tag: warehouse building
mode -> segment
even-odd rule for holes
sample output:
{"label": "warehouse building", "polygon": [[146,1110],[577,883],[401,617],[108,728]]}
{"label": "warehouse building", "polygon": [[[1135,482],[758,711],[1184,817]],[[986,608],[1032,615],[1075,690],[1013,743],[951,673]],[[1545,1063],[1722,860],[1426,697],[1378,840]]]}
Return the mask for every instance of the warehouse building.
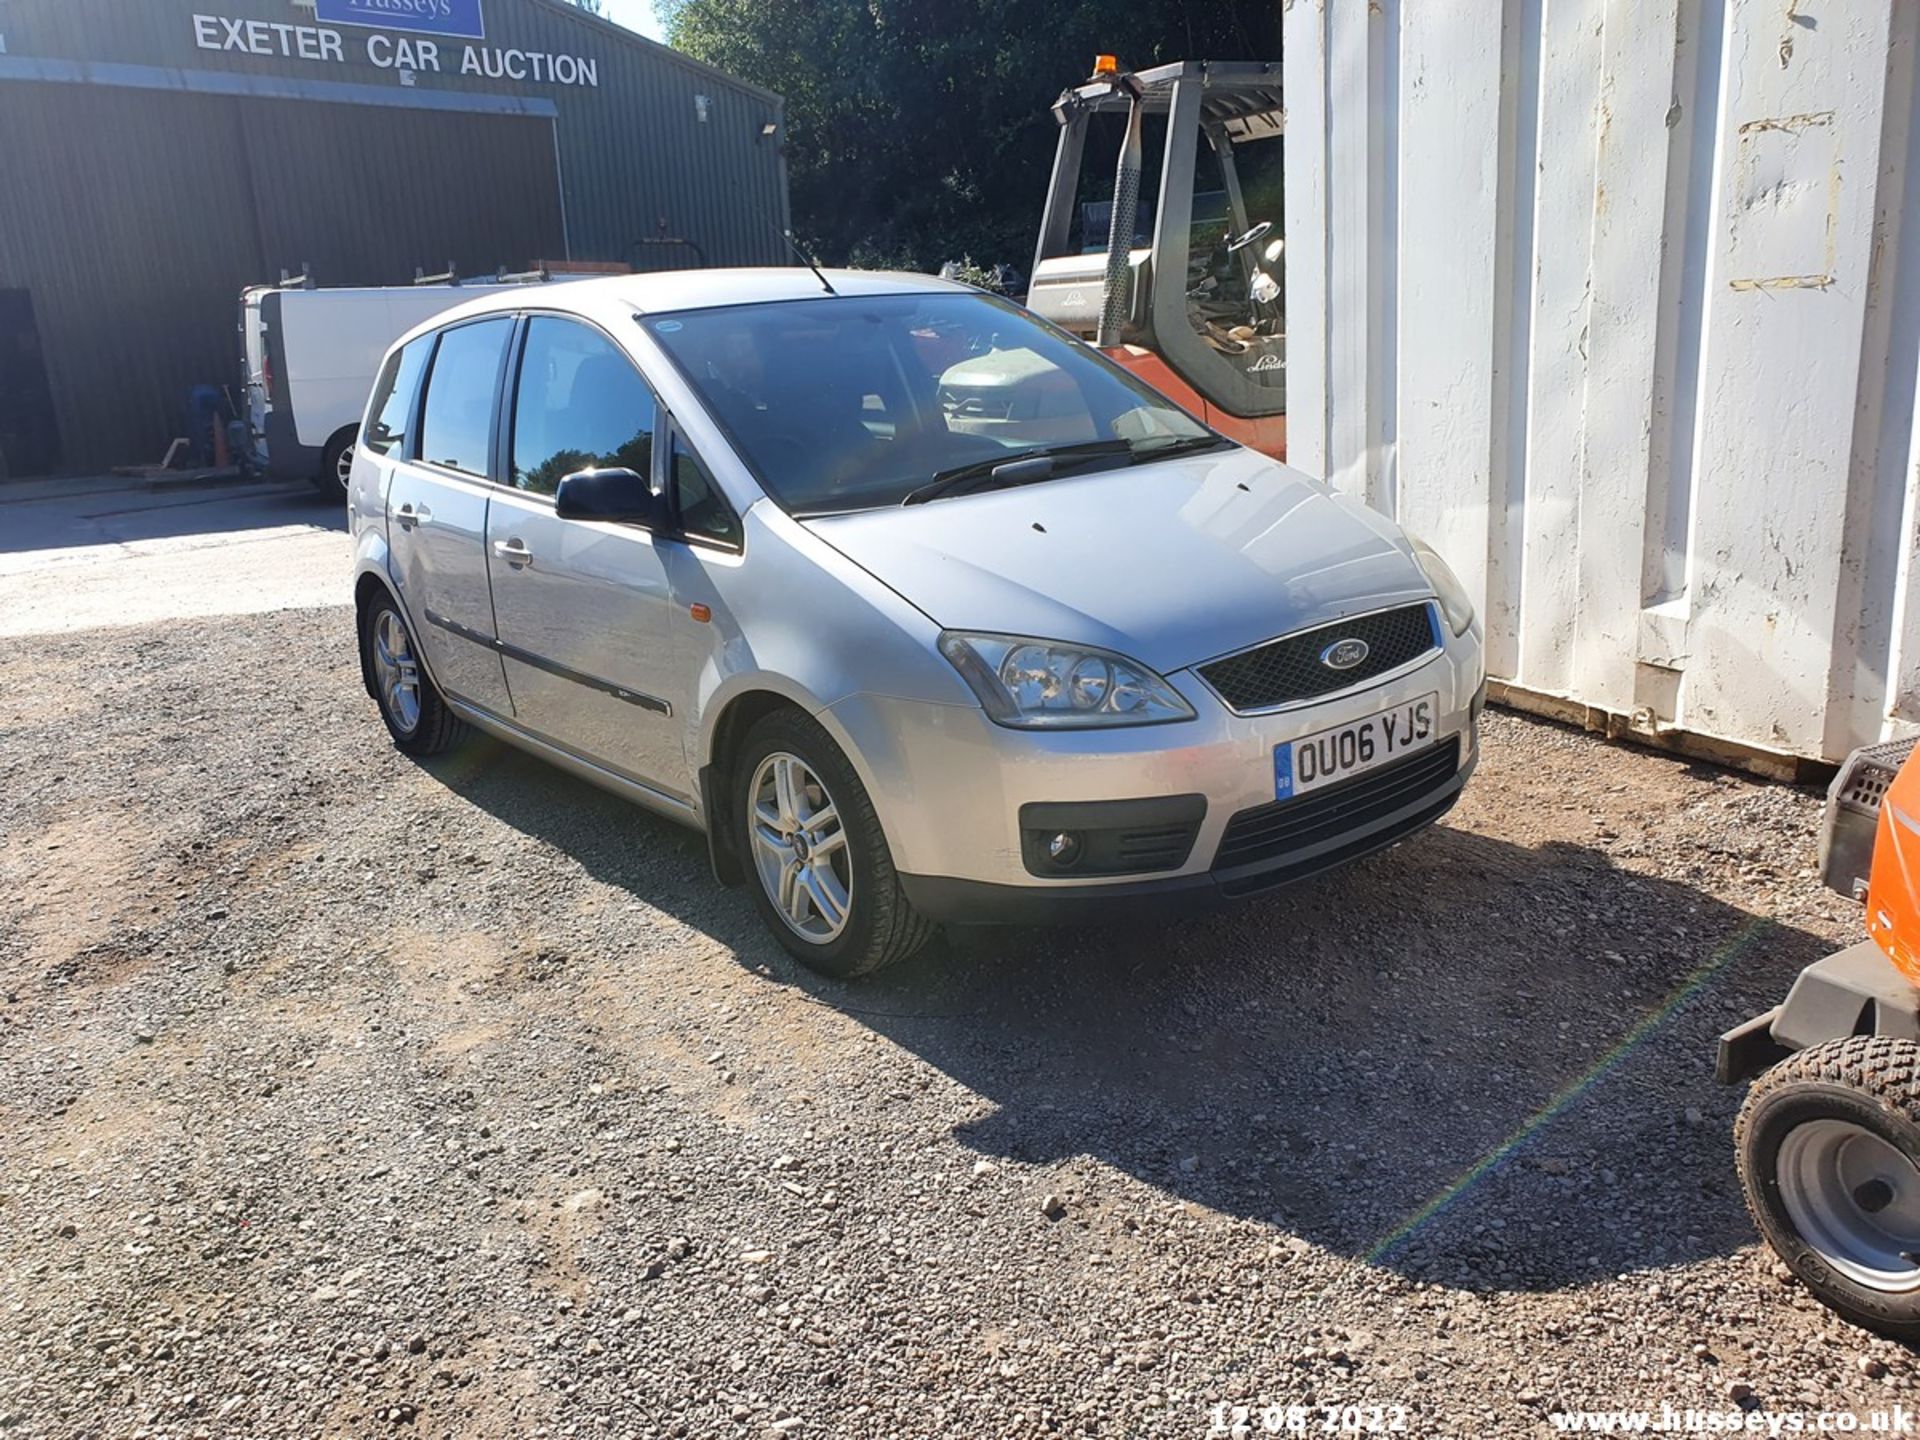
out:
{"label": "warehouse building", "polygon": [[239,382],[238,297],[243,287],[306,271],[321,286],[400,284],[451,268],[468,276],[562,262],[628,263],[636,269],[785,262],[788,213],[781,98],[555,0],[0,0],[0,475],[77,473],[157,459],[182,428],[190,388]]}

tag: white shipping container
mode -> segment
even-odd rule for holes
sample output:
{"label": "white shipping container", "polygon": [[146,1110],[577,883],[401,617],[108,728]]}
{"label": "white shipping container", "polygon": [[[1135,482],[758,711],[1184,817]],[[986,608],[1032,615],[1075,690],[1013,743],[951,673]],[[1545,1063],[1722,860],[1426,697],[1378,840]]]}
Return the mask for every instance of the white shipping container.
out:
{"label": "white shipping container", "polygon": [[1289,458],[1393,515],[1438,546],[1484,603],[1491,671],[1517,700],[1648,733],[1730,742],[1767,756],[1838,760],[1857,745],[1920,728],[1920,607],[1911,582],[1919,458],[1913,421],[1920,340],[1920,181],[1914,74],[1920,3],[1888,0],[1286,0]]}

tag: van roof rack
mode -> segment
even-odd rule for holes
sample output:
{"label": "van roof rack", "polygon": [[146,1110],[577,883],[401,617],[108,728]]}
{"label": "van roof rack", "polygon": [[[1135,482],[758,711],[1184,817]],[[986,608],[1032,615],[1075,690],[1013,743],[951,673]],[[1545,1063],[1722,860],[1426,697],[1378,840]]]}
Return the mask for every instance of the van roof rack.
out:
{"label": "van roof rack", "polygon": [[[485,284],[527,284],[542,283],[551,279],[551,274],[544,266],[524,272],[510,272],[502,265],[491,276],[467,277],[469,282],[475,281]],[[441,274],[428,275],[418,266],[412,283],[416,286],[440,285],[459,286],[464,282],[455,266],[450,261],[447,270]]]}

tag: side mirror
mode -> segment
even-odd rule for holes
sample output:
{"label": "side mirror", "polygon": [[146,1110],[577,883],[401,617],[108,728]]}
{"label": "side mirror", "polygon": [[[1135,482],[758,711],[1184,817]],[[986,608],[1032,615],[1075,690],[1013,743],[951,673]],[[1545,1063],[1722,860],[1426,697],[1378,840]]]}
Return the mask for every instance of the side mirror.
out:
{"label": "side mirror", "polygon": [[663,500],[653,492],[649,480],[632,469],[615,467],[577,471],[562,478],[555,492],[555,511],[560,518],[657,525],[663,514]]}

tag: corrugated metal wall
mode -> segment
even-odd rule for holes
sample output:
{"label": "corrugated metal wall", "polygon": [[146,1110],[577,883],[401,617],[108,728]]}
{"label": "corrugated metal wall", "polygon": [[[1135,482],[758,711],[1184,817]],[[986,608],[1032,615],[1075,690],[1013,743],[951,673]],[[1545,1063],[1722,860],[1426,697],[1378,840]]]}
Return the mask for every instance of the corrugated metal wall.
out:
{"label": "corrugated metal wall", "polygon": [[231,101],[212,96],[166,95],[168,123],[158,123],[150,97],[89,86],[0,84],[0,286],[26,288],[33,299],[67,467],[77,469],[157,460],[178,429],[187,387],[196,380],[236,380],[237,276],[258,274],[261,262],[252,223],[230,223],[236,180],[247,172],[242,130],[232,122]]}
{"label": "corrugated metal wall", "polygon": [[1909,581],[1916,542],[1915,356],[1920,355],[1920,147],[1914,106],[1919,5],[1883,0],[1290,0],[1286,15],[1291,443],[1294,462],[1370,499],[1434,541],[1484,601],[1491,671],[1529,698],[1561,698],[1651,730],[1678,730],[1791,756],[1829,758],[1920,722],[1920,603]]}
{"label": "corrugated metal wall", "polygon": [[83,470],[157,460],[181,429],[185,396],[194,383],[234,384],[239,367],[238,298],[240,286],[312,262],[316,273],[340,284],[403,282],[422,261],[435,271],[449,261],[473,274],[564,247],[551,121],[541,117],[457,113],[435,117],[433,128],[398,149],[390,143],[392,110],[22,81],[0,88],[0,196],[26,197],[31,203],[0,206],[0,286],[26,287],[33,296],[66,467]]}
{"label": "corrugated metal wall", "polygon": [[[560,258],[625,261],[639,268],[787,262],[780,231],[788,221],[779,100],[554,0],[487,0],[485,49],[575,56],[592,62],[597,86],[461,74],[465,41],[440,41],[441,68],[407,76],[371,63],[366,42],[382,32],[338,25],[341,61],[207,49],[197,44],[196,14],[314,26],[314,9],[283,0],[0,0],[0,286],[32,295],[69,471],[156,459],[179,429],[187,387],[236,380],[239,290],[311,261],[320,284],[398,284],[452,261],[466,274]],[[635,244],[665,236],[691,240],[698,249]]]}
{"label": "corrugated metal wall", "polygon": [[566,241],[551,119],[532,116],[455,113],[437,117],[396,146],[394,112],[375,107],[334,106],[309,101],[232,101],[232,124],[243,133],[247,163],[245,178],[266,276],[308,265],[329,283],[390,283],[408,278],[414,264],[436,274],[450,261],[460,274],[475,274],[559,253]]}

